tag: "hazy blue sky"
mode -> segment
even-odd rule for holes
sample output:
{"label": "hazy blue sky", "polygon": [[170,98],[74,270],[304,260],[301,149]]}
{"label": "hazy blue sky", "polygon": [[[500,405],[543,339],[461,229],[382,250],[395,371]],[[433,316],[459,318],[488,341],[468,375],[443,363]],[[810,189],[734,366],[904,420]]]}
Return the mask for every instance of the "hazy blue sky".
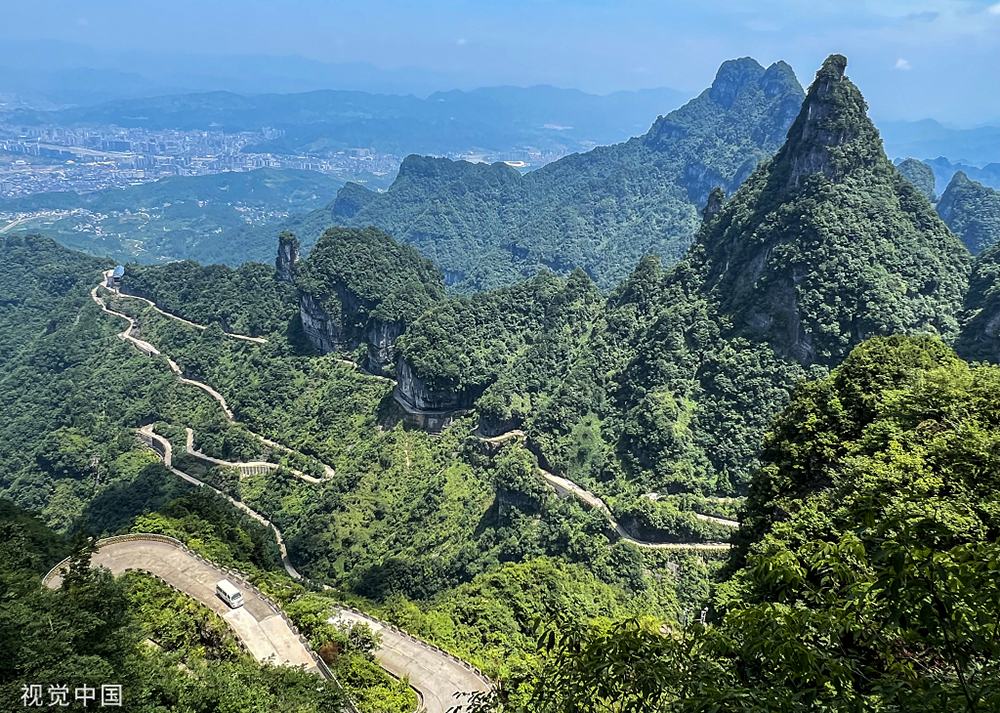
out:
{"label": "hazy blue sky", "polygon": [[781,58],[789,62],[806,85],[826,54],[837,51],[849,57],[848,73],[863,90],[876,118],[934,118],[966,125],[1000,118],[1000,3],[987,0],[706,0],[682,3],[651,0],[353,0],[349,3],[326,0],[131,0],[7,0],[0,37],[25,40],[48,39],[72,41],[102,48],[220,54],[294,54],[329,62],[368,61],[384,68],[415,67],[461,75],[478,84],[551,84],[597,92],[659,86],[698,91],[708,85],[720,62],[728,58],[751,55],[766,65]]}

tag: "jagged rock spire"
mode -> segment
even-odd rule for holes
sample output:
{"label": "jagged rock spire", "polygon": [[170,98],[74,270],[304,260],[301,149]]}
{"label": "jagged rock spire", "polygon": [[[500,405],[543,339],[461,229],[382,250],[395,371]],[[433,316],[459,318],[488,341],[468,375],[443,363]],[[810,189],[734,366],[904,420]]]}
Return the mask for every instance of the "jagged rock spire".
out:
{"label": "jagged rock spire", "polygon": [[[730,334],[766,342],[780,355],[805,364],[837,364],[851,347],[874,334],[935,332],[949,339],[958,329],[956,318],[967,283],[970,259],[967,251],[940,221],[929,201],[922,200],[886,157],[859,90],[844,75],[846,59],[834,54],[821,67],[779,152],[755,171],[699,232],[695,248],[690,252],[691,271],[676,271],[677,281],[698,274],[702,285],[683,289],[706,293]],[[704,215],[711,216],[716,207],[708,205]]]}
{"label": "jagged rock spire", "polygon": [[278,279],[291,284],[295,281],[296,264],[300,256],[300,245],[298,240],[292,232],[288,231],[282,231],[279,237],[279,242],[278,253],[276,261],[276,275]]}
{"label": "jagged rock spire", "polygon": [[721,210],[725,201],[726,195],[724,190],[719,186],[715,186],[709,194],[706,205],[702,212],[703,221],[706,223],[710,222]]}
{"label": "jagged rock spire", "polygon": [[882,155],[882,146],[878,132],[867,115],[867,105],[858,89],[845,75],[847,60],[843,55],[833,54],[826,59],[808,90],[800,112],[788,133],[787,142],[778,154],[777,161],[788,171],[787,186],[796,189],[810,176],[818,173],[838,182],[849,171],[863,165],[873,165]]}

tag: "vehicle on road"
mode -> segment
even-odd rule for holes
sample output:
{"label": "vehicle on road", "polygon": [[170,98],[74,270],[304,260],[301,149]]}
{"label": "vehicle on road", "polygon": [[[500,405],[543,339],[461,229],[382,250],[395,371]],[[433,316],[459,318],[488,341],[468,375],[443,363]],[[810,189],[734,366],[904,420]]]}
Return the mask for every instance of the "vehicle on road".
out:
{"label": "vehicle on road", "polygon": [[232,608],[237,608],[243,606],[244,601],[243,596],[237,587],[226,579],[223,579],[216,584],[216,594]]}

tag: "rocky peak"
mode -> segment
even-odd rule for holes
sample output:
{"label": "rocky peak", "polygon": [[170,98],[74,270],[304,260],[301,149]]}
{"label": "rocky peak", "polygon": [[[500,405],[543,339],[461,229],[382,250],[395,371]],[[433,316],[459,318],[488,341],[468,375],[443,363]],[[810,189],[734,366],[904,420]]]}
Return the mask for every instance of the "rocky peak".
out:
{"label": "rocky peak", "polygon": [[726,197],[724,189],[716,185],[709,194],[706,205],[702,212],[703,221],[706,223],[710,222],[722,209]]}
{"label": "rocky peak", "polygon": [[905,178],[927,197],[932,202],[936,200],[935,189],[935,177],[932,168],[928,165],[914,158],[907,158],[898,164],[897,169]]}
{"label": "rocky peak", "polygon": [[877,131],[867,115],[867,106],[859,90],[844,74],[847,63],[845,56],[835,54],[827,58],[808,90],[798,116],[789,131],[787,141],[778,156],[778,162],[786,164],[788,171],[787,186],[796,189],[811,175],[821,174],[835,181],[840,181],[847,172],[864,165],[873,165],[882,155],[881,141]]}
{"label": "rocky peak", "polygon": [[769,99],[791,92],[798,92],[801,97],[801,88],[791,66],[783,61],[777,61],[768,67],[759,81],[759,85],[765,95]]}
{"label": "rocky peak", "polygon": [[288,231],[282,231],[279,237],[279,242],[278,253],[276,261],[276,275],[279,280],[286,282],[294,285],[296,269],[296,264],[300,257],[300,245],[298,240],[294,234]]}
{"label": "rocky peak", "polygon": [[718,104],[727,109],[731,107],[742,90],[749,85],[758,83],[765,71],[763,67],[755,60],[749,57],[726,61],[721,66],[709,91],[709,97]]}
{"label": "rocky peak", "polygon": [[[866,105],[857,88],[843,75],[847,60],[835,54],[820,68],[782,147],[771,161],[763,163],[719,209],[720,192],[711,197],[704,214],[707,219],[688,258],[692,269],[671,273],[682,290],[706,293],[730,334],[766,342],[776,353],[805,365],[838,363],[852,346],[875,334],[933,331],[949,339],[957,330],[956,316],[969,272],[969,255],[934,213],[930,202],[921,198],[885,158],[877,132],[865,113]],[[843,182],[850,178],[850,190],[830,190],[829,181]],[[696,288],[682,280],[701,281]]]}

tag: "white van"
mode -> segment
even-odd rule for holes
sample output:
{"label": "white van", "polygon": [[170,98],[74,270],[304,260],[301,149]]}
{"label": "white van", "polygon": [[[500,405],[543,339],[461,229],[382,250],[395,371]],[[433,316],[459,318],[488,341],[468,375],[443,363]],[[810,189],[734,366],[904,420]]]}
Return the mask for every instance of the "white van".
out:
{"label": "white van", "polygon": [[244,602],[242,594],[237,587],[226,579],[223,579],[216,584],[216,594],[232,608],[237,608],[243,606]]}

